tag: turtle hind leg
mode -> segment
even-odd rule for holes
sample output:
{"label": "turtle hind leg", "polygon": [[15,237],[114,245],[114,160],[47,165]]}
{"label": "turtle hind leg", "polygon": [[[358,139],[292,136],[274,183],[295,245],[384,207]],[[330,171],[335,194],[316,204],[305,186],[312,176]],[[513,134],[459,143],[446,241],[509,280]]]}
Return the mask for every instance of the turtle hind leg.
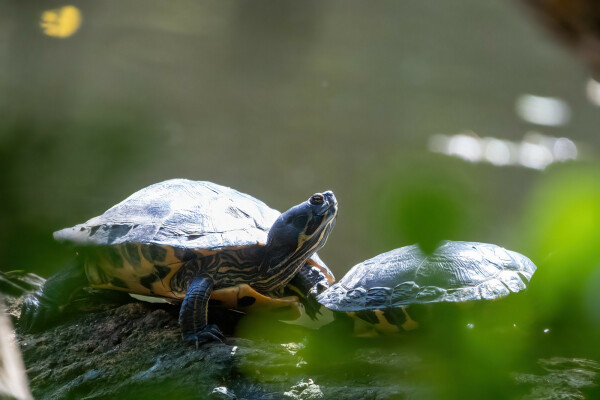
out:
{"label": "turtle hind leg", "polygon": [[261,294],[247,284],[238,284],[240,285],[215,290],[212,292],[209,304],[224,308],[238,310],[248,314],[254,311],[262,313],[266,313],[282,320],[294,320],[299,318],[301,314],[300,305],[298,297],[294,296],[275,298]]}
{"label": "turtle hind leg", "polygon": [[29,295],[24,299],[19,320],[18,327],[22,330],[26,332],[40,331],[47,327],[57,320],[62,312],[65,305],[68,304],[73,295],[82,289],[88,283],[83,266],[77,260],[67,268],[50,277],[43,285],[41,289]]}
{"label": "turtle hind leg", "polygon": [[182,334],[182,338],[186,341],[195,343],[197,348],[204,343],[213,341],[224,342],[225,337],[216,324],[208,324],[207,320],[208,310],[208,302],[212,292],[213,286],[213,280],[207,275],[202,275],[194,278],[188,286],[187,292],[180,309],[179,320]]}

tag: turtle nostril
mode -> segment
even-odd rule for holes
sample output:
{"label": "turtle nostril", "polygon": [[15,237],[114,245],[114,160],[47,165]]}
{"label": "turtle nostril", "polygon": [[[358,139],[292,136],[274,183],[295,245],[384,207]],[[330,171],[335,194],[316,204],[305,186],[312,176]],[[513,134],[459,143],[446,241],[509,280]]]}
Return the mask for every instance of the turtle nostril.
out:
{"label": "turtle nostril", "polygon": [[337,205],[337,200],[333,192],[331,191],[327,191],[323,193],[325,194],[324,195],[331,204],[336,205]]}

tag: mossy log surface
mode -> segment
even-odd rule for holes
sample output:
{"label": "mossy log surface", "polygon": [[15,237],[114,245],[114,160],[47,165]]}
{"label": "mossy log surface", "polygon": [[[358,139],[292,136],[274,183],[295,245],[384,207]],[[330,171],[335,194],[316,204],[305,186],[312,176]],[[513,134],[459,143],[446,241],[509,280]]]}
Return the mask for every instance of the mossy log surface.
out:
{"label": "mossy log surface", "polygon": [[[516,365],[501,375],[485,373],[485,368],[466,359],[456,363],[447,360],[456,345],[446,329],[436,341],[421,332],[394,338],[359,339],[352,336],[352,329],[341,320],[316,330],[294,325],[221,311],[211,313],[227,334],[227,343],[208,343],[196,348],[182,340],[177,320],[179,306],[141,302],[123,293],[103,291],[91,291],[73,302],[61,320],[42,332],[26,333],[16,331],[15,338],[21,349],[31,391],[35,399],[142,399],[155,398],[178,399],[404,399],[475,398],[486,393],[493,398],[537,399],[591,398],[597,393],[600,364],[591,360],[553,357],[531,361],[530,365]],[[7,309],[17,327],[22,298],[5,294]],[[499,385],[497,393],[490,393],[489,385]],[[43,281],[30,280],[32,288]]]}
{"label": "mossy log surface", "polygon": [[[147,303],[112,295],[102,294],[87,300],[62,321],[40,333],[17,333],[34,399],[142,399],[162,397],[172,399],[312,399],[325,398],[348,399],[391,399],[412,397],[420,389],[403,378],[411,370],[418,367],[420,361],[412,355],[399,355],[384,347],[356,346],[353,339],[346,351],[327,355],[327,343],[314,338],[311,330],[295,327],[275,321],[253,321],[244,329],[245,337],[228,337],[226,344],[216,343],[203,344],[199,349],[182,341],[177,320],[178,306]],[[8,312],[17,319],[21,299],[8,298]],[[307,345],[318,352],[306,349]]]}

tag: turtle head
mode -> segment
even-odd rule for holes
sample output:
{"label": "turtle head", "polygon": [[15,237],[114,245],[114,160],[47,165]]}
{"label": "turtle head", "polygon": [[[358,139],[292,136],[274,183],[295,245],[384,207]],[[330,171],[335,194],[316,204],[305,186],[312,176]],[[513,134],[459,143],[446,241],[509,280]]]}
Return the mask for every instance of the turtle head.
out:
{"label": "turtle head", "polygon": [[268,233],[265,256],[263,266],[268,268],[269,273],[279,275],[281,282],[287,278],[281,274],[288,273],[290,280],[298,269],[317,251],[323,247],[334,225],[337,214],[337,201],[332,191],[327,191],[322,193],[315,193],[306,201],[291,208],[279,216]]}

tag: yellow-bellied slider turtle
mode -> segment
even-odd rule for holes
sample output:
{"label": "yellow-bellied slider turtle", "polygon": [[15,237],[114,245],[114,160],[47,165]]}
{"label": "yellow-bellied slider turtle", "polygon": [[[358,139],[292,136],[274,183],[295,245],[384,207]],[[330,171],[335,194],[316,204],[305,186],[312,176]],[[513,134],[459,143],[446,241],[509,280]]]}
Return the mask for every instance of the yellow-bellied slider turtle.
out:
{"label": "yellow-bellied slider turtle", "polygon": [[25,301],[22,314],[22,325],[26,330],[40,327],[68,301],[72,294],[88,284],[95,288],[120,290],[135,294],[163,297],[182,301],[179,320],[184,340],[199,342],[224,338],[217,327],[207,323],[207,305],[212,292],[217,299],[229,296],[229,288],[236,287],[235,293],[244,305],[277,292],[296,277],[302,290],[307,291],[325,287],[332,278],[327,268],[315,254],[325,243],[335,223],[337,203],[333,192],[316,193],[306,201],[281,214],[249,195],[209,182],[174,179],[149,186],[135,193],[100,216],[78,225],[55,232],[55,239],[77,245],[80,262],[48,279],[41,291]]}
{"label": "yellow-bellied slider turtle", "polygon": [[392,333],[416,328],[419,324],[408,315],[407,307],[414,304],[428,304],[442,302],[464,302],[477,300],[496,299],[521,290],[525,288],[537,267],[525,256],[492,244],[472,242],[445,241],[430,255],[423,253],[417,245],[403,247],[379,255],[354,266],[341,280],[320,294],[317,299],[322,305],[332,310],[347,313],[352,317],[369,323],[380,333]]}

